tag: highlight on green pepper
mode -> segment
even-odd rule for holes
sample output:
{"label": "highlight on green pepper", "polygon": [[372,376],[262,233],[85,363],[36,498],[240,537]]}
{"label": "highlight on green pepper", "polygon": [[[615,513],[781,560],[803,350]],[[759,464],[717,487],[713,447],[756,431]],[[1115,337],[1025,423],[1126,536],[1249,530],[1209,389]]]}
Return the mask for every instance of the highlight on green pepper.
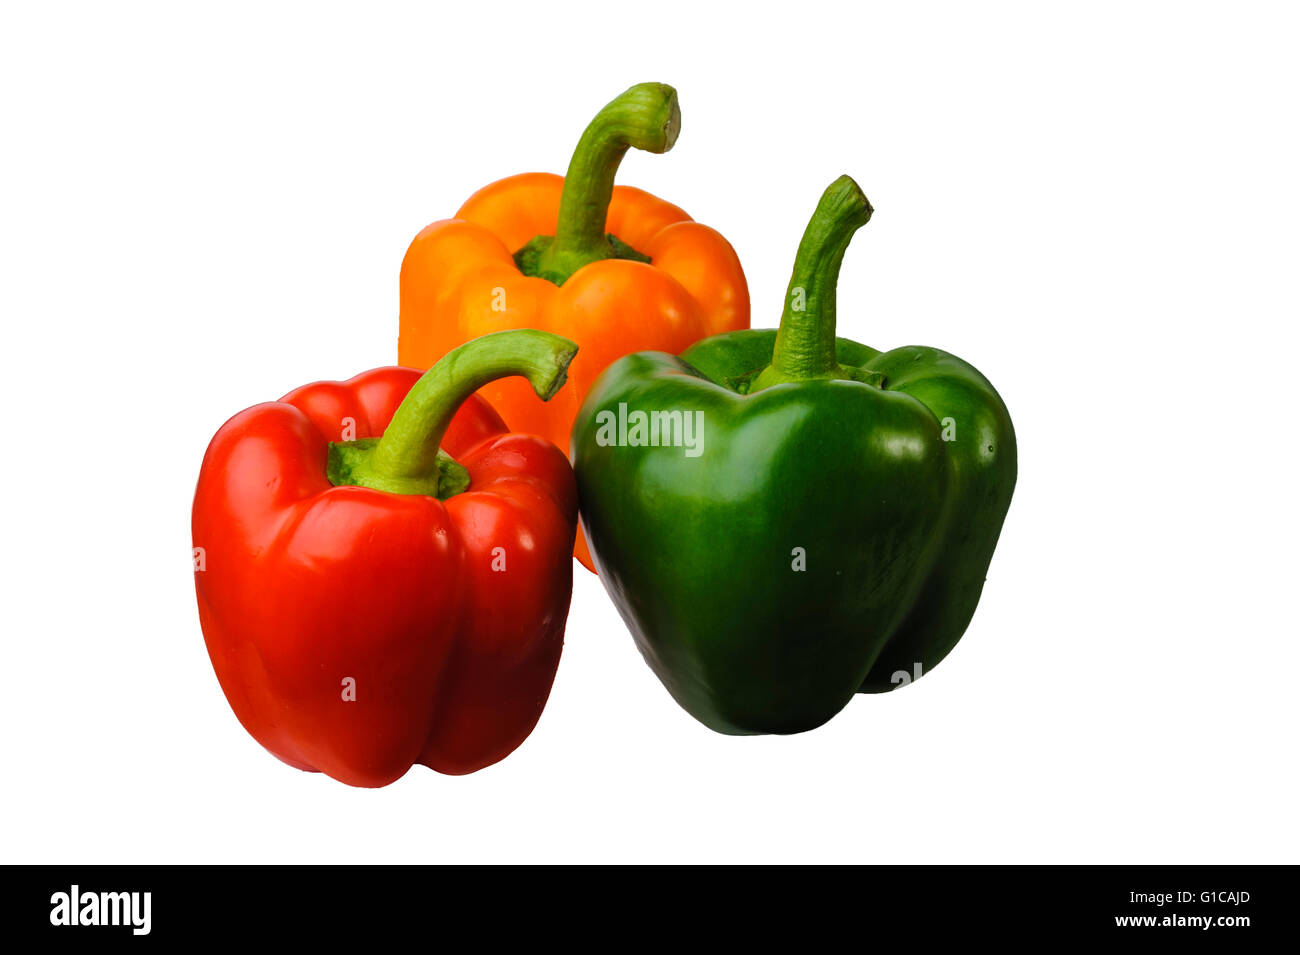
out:
{"label": "highlight on green pepper", "polygon": [[971,365],[937,348],[910,346],[883,352],[836,336],[836,284],[847,245],[873,211],[857,183],[845,175],[826,189],[799,246],[779,329],[739,331],[704,339],[678,357],[660,352],[633,353],[612,364],[594,384],[575,422],[572,445],[583,523],[600,575],[650,667],[681,706],[707,726],[728,734],[795,733],[818,727],[839,712],[859,692],[886,692],[929,672],[955,647],[973,617],[1016,480],[1016,441],[1009,413],[993,386]]}

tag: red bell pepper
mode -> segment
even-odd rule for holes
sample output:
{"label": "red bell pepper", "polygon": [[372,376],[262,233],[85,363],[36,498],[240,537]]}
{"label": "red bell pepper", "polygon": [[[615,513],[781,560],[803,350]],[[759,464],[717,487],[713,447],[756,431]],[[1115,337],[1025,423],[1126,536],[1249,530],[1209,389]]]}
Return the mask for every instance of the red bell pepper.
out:
{"label": "red bell pepper", "polygon": [[545,400],[561,387],[577,346],[548,332],[517,330],[485,336],[449,353],[427,373],[393,367],[369,371],[344,382],[316,382],[236,415],[215,434],[203,461],[192,511],[196,585],[201,626],[217,677],[239,721],[269,751],[294,767],[322,772],[351,785],[377,787],[398,779],[416,762],[450,775],[473,772],[505,757],[531,733],[547,700],[559,660],[572,584],[572,553],[577,517],[576,485],[566,455],[539,437],[509,432],[489,404],[471,393],[490,380],[521,374]]}

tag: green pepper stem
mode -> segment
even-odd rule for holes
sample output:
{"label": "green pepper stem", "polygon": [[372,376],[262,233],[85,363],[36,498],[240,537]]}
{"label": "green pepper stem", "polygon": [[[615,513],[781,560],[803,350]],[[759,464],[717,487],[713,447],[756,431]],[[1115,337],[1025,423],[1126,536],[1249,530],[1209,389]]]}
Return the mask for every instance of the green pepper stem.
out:
{"label": "green pepper stem", "polygon": [[469,342],[448,353],[416,382],[399,406],[381,439],[331,445],[330,479],[336,484],[358,485],[396,493],[429,494],[445,498],[468,487],[468,474],[439,447],[453,416],[470,395],[492,380],[515,375],[525,377],[541,400],[549,400],[564,383],[578,345],[560,336],[534,329],[516,329],[489,334]]}
{"label": "green pepper stem", "polygon": [[833,182],[823,194],[799,245],[770,365],[759,374],[751,387],[751,392],[785,382],[850,377],[838,363],[836,355],[836,288],[844,254],[855,232],[870,220],[873,209],[857,183],[846,174]]}
{"label": "green pepper stem", "polygon": [[671,149],[679,133],[681,119],[676,90],[665,84],[647,83],[635,85],[606,105],[589,124],[579,140],[566,173],[555,234],[540,255],[536,273],[559,283],[584,265],[615,255],[604,229],[618,168],[629,147],[661,154]]}

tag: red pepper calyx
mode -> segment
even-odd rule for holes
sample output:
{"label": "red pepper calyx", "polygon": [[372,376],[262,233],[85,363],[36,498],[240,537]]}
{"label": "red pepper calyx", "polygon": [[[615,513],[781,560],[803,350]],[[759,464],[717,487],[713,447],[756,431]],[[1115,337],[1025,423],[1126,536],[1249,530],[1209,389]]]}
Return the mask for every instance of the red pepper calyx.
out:
{"label": "red pepper calyx", "polygon": [[391,493],[430,495],[443,500],[469,489],[469,472],[438,446],[456,412],[469,396],[490,381],[511,376],[525,376],[540,399],[550,400],[563,384],[578,345],[560,336],[533,329],[517,329],[488,334],[450,351],[418,380],[401,403],[382,437],[330,443],[326,474],[333,485],[361,486]]}

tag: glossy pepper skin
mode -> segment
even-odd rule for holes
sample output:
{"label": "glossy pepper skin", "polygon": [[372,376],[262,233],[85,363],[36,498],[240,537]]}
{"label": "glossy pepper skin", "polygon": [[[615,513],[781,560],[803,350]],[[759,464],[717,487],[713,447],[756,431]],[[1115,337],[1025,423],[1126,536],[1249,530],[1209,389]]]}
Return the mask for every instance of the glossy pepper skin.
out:
{"label": "glossy pepper skin", "polygon": [[[936,348],[907,347],[884,352],[835,337],[835,283],[848,240],[872,210],[854,181],[844,176],[827,190],[800,247],[779,331],[744,331],[704,340],[680,356],[645,352],[620,359],[593,386],[575,425],[573,447],[584,525],[602,579],[650,666],[681,705],[710,728],[729,734],[797,733],[825,723],[859,691],[891,690],[932,669],[958,643],[974,612],[1016,481],[1016,443],[1010,416],[992,385],[970,365]],[[635,411],[695,414],[694,454],[665,441],[661,418],[659,446],[636,445],[632,422]],[[628,420],[626,439],[610,432]]]}
{"label": "glossy pepper skin", "polygon": [[[566,177],[542,173],[521,174],[493,183],[473,195],[451,219],[433,223],[416,236],[403,260],[400,283],[399,364],[425,369],[451,349],[482,334],[503,329],[529,327],[555,332],[579,343],[581,349],[570,370],[568,387],[545,405],[518,379],[488,384],[483,393],[512,429],[541,435],[567,451],[573,419],[590,384],[605,367],[626,353],[649,349],[679,352],[702,337],[749,327],[749,295],[742,268],[732,246],[717,231],[693,221],[682,209],[640,190],[613,184],[617,167],[629,147],[662,153],[672,147],[680,125],[676,92],[663,84],[640,84],[605,106],[582,135]],[[577,554],[591,567],[581,542]]]}
{"label": "glossy pepper skin", "polygon": [[[560,385],[573,344],[562,340],[494,342],[494,335],[465,347],[428,374],[396,366],[369,371],[344,382],[317,382],[241,412],[216,432],[203,461],[193,507],[197,599],[202,629],[217,677],[239,721],[270,752],[296,768],[319,771],[353,786],[378,787],[395,781],[417,762],[449,775],[473,772],[505,757],[530,734],[545,704],[559,660],[571,590],[577,495],[571,470],[562,452],[536,436],[511,433],[488,403],[470,393],[486,373],[526,373],[544,395]],[[484,362],[484,341],[496,357]]]}

